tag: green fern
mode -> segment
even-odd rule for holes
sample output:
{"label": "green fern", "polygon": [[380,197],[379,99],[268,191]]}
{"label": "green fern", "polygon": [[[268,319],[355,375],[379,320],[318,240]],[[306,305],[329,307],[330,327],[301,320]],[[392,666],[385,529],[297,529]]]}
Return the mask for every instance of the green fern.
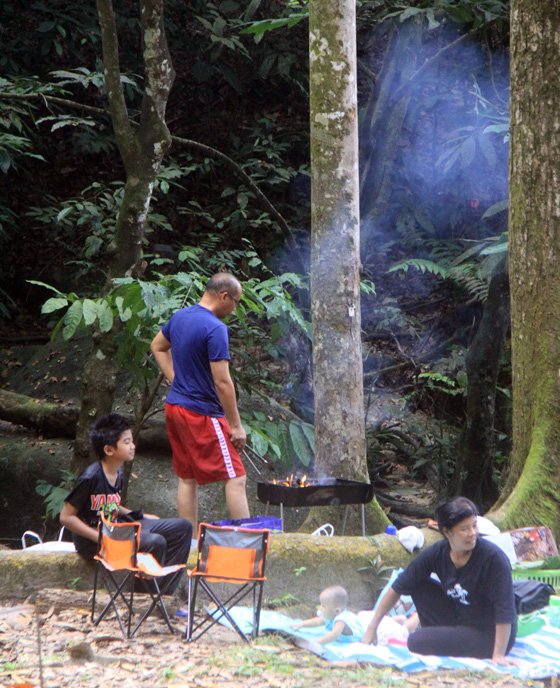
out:
{"label": "green fern", "polygon": [[441,277],[446,280],[449,277],[447,269],[442,265],[429,260],[419,259],[407,259],[409,260],[402,261],[391,267],[387,272],[393,272],[398,270],[402,270],[406,273],[410,267],[415,268],[424,274],[427,272]]}
{"label": "green fern", "polygon": [[467,263],[467,264],[455,266],[449,269],[448,277],[466,290],[473,301],[477,301],[484,302],[487,298],[489,282],[481,277],[479,266],[473,263]]}
{"label": "green fern", "polygon": [[418,375],[418,379],[423,381],[426,387],[432,389],[440,391],[453,396],[459,394],[463,394],[464,390],[458,387],[457,382],[446,375],[438,372],[423,372]]}

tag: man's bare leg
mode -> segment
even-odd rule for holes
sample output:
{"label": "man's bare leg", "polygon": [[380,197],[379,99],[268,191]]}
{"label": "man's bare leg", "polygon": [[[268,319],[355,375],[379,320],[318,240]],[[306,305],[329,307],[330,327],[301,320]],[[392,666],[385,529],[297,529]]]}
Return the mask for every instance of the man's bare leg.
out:
{"label": "man's bare leg", "polygon": [[246,493],[246,476],[239,476],[225,481],[225,491],[226,501],[231,519],[249,518],[250,514]]}
{"label": "man's bare leg", "polygon": [[195,479],[183,479],[179,478],[177,497],[177,506],[178,516],[186,519],[191,522],[193,529],[193,538],[198,538],[198,485]]}

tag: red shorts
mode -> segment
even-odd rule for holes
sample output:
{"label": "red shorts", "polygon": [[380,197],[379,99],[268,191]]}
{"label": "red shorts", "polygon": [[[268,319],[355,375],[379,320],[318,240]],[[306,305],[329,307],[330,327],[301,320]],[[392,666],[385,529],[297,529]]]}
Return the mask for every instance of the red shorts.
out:
{"label": "red shorts", "polygon": [[184,479],[194,479],[201,485],[227,480],[245,475],[245,469],[237,451],[230,440],[230,429],[225,417],[214,418],[196,413],[175,404],[165,404],[165,411],[167,431],[173,454],[173,462],[174,470],[178,477]]}

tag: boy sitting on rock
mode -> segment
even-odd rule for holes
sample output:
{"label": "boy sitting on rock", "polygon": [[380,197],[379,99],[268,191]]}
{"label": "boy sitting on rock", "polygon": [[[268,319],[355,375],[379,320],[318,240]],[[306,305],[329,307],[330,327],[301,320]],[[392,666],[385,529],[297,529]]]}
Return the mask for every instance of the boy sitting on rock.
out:
{"label": "boy sitting on rock", "polygon": [[113,504],[118,506],[118,521],[137,521],[141,522],[140,537],[140,551],[151,554],[163,566],[187,563],[191,544],[192,528],[190,521],[180,518],[161,519],[153,515],[143,514],[142,510],[133,511],[121,505],[121,492],[123,485],[124,464],[134,460],[135,448],[131,429],[126,419],[118,414],[112,413],[98,419],[89,430],[90,446],[100,460],[88,466],[78,478],[72,490],[66,498],[59,522],[73,533],[73,540],[78,554],[87,559],[92,559],[97,552],[98,526],[103,506]]}

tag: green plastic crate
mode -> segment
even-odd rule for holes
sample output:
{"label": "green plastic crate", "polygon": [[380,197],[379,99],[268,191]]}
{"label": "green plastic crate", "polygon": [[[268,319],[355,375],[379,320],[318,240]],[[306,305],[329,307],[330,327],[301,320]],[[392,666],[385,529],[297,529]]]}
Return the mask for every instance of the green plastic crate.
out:
{"label": "green plastic crate", "polygon": [[512,571],[512,576],[514,580],[535,580],[550,584],[557,592],[560,590],[560,570],[554,570],[523,568],[514,568]]}

